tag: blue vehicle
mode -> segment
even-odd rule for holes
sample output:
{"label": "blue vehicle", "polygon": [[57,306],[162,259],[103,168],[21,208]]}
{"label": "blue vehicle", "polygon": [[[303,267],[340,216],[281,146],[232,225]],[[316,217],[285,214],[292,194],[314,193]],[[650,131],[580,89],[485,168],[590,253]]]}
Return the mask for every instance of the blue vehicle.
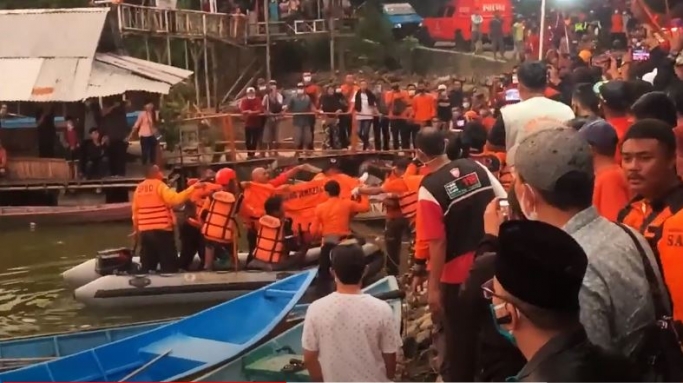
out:
{"label": "blue vehicle", "polygon": [[[146,332],[177,321],[182,318],[174,318],[152,321],[141,322],[125,325],[90,329],[79,331],[48,334],[42,334],[34,336],[12,338],[0,341],[0,353],[3,361],[0,371],[23,367],[30,364],[70,355]],[[303,319],[309,304],[297,304],[287,316],[287,322],[295,322]],[[5,362],[12,359],[12,362]]]}
{"label": "blue vehicle", "polygon": [[382,13],[386,19],[391,23],[394,35],[398,40],[416,34],[422,27],[423,18],[417,14],[411,3],[403,2],[405,3],[392,3],[382,4]]}
{"label": "blue vehicle", "polygon": [[[300,368],[291,369],[293,361],[303,361],[301,341],[303,330],[303,322],[292,328],[226,365],[196,380],[200,382],[243,382],[247,381],[260,382],[273,382],[277,381],[288,382],[305,382],[310,381],[307,370]],[[402,321],[402,303],[400,299],[400,287],[395,277],[388,276],[365,288],[364,292],[387,300],[393,310],[397,323]],[[386,299],[392,297],[397,299]]]}
{"label": "blue vehicle", "polygon": [[240,297],[170,324],[121,340],[64,357],[0,374],[0,382],[58,382],[95,381],[108,382],[125,381],[157,382],[182,380],[191,375],[203,372],[219,364],[233,359],[268,335],[296,304],[314,279],[317,270],[302,272]]}

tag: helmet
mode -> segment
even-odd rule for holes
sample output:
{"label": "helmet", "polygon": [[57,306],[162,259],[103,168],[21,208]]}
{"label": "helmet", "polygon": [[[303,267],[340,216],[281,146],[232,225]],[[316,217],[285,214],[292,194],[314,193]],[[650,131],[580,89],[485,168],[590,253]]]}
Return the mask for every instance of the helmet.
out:
{"label": "helmet", "polygon": [[217,184],[225,186],[226,185],[232,180],[236,178],[236,175],[233,169],[229,168],[223,168],[216,173],[215,180]]}

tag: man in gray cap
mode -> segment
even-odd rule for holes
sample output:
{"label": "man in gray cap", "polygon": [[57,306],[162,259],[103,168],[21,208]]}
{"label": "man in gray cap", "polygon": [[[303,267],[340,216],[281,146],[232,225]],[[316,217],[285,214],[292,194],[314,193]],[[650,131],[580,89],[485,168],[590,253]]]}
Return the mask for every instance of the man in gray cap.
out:
{"label": "man in gray cap", "polygon": [[[654,322],[655,316],[650,290],[639,251],[633,240],[622,228],[600,216],[592,204],[594,181],[594,169],[590,145],[574,130],[562,126],[533,133],[522,140],[517,150],[515,166],[516,178],[513,186],[525,216],[531,220],[538,220],[563,229],[581,245],[588,257],[588,266],[580,292],[581,320],[591,341],[598,345],[631,357],[643,341],[646,327]],[[633,232],[643,248],[653,269],[658,270],[654,256],[644,238],[637,233]],[[657,272],[657,277],[661,285],[661,275]]]}

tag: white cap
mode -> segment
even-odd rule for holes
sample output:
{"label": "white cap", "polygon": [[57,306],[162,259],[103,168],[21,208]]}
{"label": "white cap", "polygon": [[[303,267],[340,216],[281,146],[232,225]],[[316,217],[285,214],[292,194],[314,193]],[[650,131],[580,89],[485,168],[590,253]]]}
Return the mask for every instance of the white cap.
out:
{"label": "white cap", "polygon": [[441,84],[438,86],[438,90],[446,90],[447,88],[447,86],[443,84]]}
{"label": "white cap", "polygon": [[253,87],[249,87],[246,89],[246,93],[255,93],[255,88]]}

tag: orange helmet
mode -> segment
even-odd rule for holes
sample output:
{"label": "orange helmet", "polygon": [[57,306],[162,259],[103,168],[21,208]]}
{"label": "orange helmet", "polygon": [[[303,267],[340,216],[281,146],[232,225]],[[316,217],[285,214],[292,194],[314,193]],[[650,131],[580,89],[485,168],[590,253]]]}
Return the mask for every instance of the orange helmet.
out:
{"label": "orange helmet", "polygon": [[233,169],[229,168],[223,168],[216,173],[215,180],[217,184],[225,186],[226,185],[231,181],[236,178],[236,174]]}

